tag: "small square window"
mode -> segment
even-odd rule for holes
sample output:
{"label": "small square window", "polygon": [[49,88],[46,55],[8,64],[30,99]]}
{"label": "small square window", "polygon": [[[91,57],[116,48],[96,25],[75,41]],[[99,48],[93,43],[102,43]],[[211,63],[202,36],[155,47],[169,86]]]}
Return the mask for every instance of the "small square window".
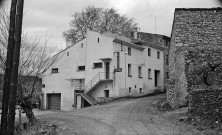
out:
{"label": "small square window", "polygon": [[131,49],[132,48],[128,47],[128,55],[131,56]]}
{"label": "small square window", "polygon": [[58,68],[52,68],[51,73],[58,73]]}
{"label": "small square window", "polygon": [[151,50],[152,49],[148,48],[148,56],[151,56]]}
{"label": "small square window", "polygon": [[93,66],[93,68],[102,68],[102,63],[94,63]]}
{"label": "small square window", "polygon": [[45,88],[45,84],[42,84],[42,88]]}
{"label": "small square window", "polygon": [[85,71],[85,66],[78,66],[78,71]]}

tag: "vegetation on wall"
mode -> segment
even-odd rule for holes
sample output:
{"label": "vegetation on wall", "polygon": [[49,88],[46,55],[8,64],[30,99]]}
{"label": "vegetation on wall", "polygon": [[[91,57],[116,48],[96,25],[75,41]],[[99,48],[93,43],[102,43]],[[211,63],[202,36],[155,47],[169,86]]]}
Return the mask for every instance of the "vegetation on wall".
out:
{"label": "vegetation on wall", "polygon": [[222,81],[222,47],[218,45],[212,45],[214,46],[208,45],[202,45],[204,46],[191,47],[190,46],[186,52],[187,66],[188,66],[187,70],[187,74],[188,84],[191,85],[199,85],[206,86],[217,85],[221,85]]}

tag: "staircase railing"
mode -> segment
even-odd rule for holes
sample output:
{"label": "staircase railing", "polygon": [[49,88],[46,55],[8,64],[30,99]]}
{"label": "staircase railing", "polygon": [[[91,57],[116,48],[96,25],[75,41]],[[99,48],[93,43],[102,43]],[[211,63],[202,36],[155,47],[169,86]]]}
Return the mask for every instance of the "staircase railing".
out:
{"label": "staircase railing", "polygon": [[95,76],[85,87],[85,92],[87,92],[87,93],[96,85],[102,80],[112,80],[113,78],[113,73],[111,72],[100,72],[96,75]]}

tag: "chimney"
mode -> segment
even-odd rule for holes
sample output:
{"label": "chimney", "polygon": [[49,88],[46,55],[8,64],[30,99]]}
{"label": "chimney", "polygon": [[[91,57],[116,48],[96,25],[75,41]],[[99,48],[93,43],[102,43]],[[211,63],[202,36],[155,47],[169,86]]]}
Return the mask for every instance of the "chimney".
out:
{"label": "chimney", "polygon": [[135,27],[133,30],[135,40],[136,39],[138,38],[137,32],[138,34],[138,27]]}

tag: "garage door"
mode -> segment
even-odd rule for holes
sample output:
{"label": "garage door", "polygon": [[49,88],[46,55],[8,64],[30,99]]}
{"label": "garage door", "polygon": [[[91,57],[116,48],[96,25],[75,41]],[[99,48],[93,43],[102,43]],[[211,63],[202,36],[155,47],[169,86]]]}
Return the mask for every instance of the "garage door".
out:
{"label": "garage door", "polygon": [[61,100],[61,94],[48,94],[48,109],[53,110],[60,110]]}

